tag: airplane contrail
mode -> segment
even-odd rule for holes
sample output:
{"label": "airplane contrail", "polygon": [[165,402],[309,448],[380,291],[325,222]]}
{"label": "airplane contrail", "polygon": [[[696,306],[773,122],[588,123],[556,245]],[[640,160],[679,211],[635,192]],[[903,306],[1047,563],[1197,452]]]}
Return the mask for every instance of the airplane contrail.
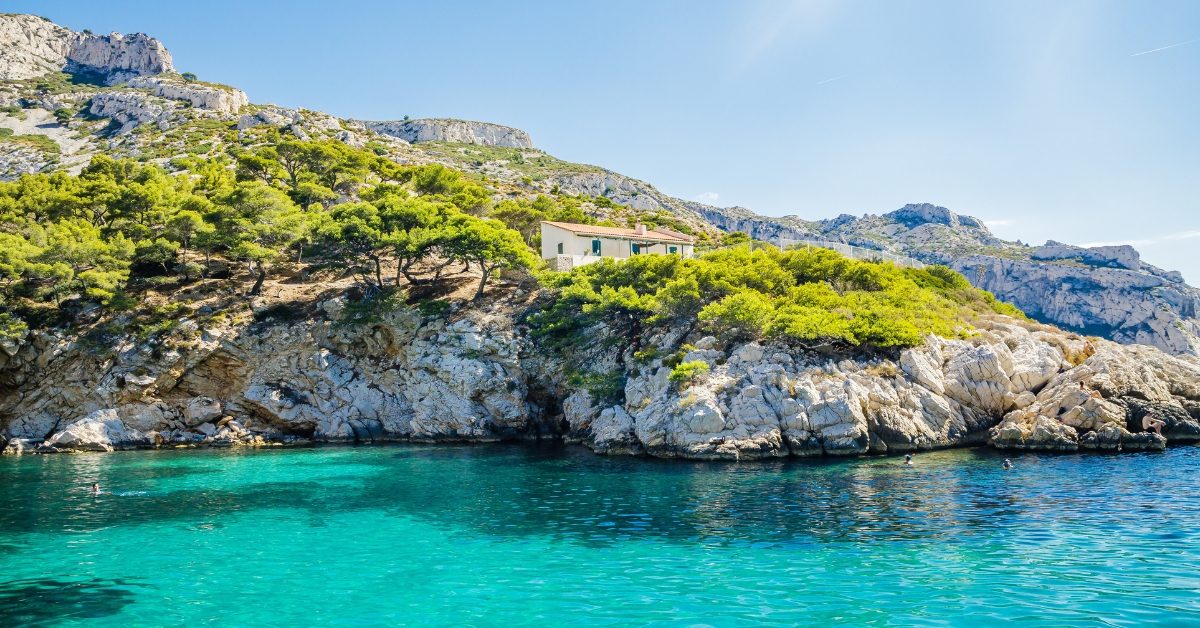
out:
{"label": "airplane contrail", "polygon": [[814,85],[820,86],[821,85],[828,84],[846,77],[848,75],[840,75],[835,77],[829,78],[818,82]]}
{"label": "airplane contrail", "polygon": [[1186,45],[1198,42],[1200,42],[1200,38],[1190,40],[1169,45],[1132,54],[1131,57],[1135,57],[1144,55],[1169,49]]}

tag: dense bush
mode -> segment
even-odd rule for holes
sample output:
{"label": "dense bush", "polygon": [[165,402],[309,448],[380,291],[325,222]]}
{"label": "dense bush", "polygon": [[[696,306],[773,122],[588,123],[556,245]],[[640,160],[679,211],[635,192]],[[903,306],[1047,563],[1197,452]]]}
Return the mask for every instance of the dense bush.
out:
{"label": "dense bush", "polygon": [[647,325],[696,324],[708,332],[738,339],[774,338],[808,346],[831,344],[884,348],[914,346],[928,333],[950,337],[965,334],[974,315],[985,313],[1021,314],[1011,306],[999,302],[990,294],[971,287],[962,276],[947,268],[903,269],[890,264],[853,260],[829,250],[814,248],[786,251],[737,245],[688,260],[673,256],[640,256],[621,263],[603,261],[550,277],[547,282],[558,289],[555,302],[532,319],[537,333],[544,339],[569,343],[583,327],[603,321],[636,338]]}

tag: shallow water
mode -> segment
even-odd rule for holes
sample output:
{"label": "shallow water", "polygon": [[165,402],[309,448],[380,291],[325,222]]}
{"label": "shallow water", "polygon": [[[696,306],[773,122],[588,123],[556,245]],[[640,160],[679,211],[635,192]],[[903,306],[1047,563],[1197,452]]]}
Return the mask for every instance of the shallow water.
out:
{"label": "shallow water", "polygon": [[[0,458],[0,623],[7,625],[331,625],[557,625],[702,624],[729,626],[771,623],[968,624],[1004,619],[1033,624],[1200,622],[1200,498],[1196,494],[1200,448],[1182,447],[1149,454],[1021,456],[1007,473],[994,451],[962,450],[918,455],[912,468],[893,458],[728,464],[599,457],[576,448],[441,445],[239,451],[144,452]],[[92,498],[85,487],[94,480],[110,493]]]}

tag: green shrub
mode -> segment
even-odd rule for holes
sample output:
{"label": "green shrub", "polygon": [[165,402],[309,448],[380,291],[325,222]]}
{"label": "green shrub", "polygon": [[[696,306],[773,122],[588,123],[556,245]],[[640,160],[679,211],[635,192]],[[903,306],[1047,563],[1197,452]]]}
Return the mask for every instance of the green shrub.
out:
{"label": "green shrub", "polygon": [[723,246],[736,246],[750,242],[751,238],[747,233],[739,231],[725,233],[720,240]]}
{"label": "green shrub", "polygon": [[887,263],[854,260],[825,249],[807,248],[785,251],[767,246],[723,248],[693,259],[662,255],[637,256],[619,263],[606,260],[557,275],[546,285],[557,293],[549,307],[530,318],[536,337],[567,345],[577,341],[583,329],[601,322],[630,341],[648,327],[699,323],[705,331],[734,338],[769,338],[812,347],[829,344],[886,349],[918,345],[927,334],[956,337],[968,332],[975,317],[982,314],[1020,314],[1013,307],[998,301],[991,294],[971,287],[962,276],[947,268],[903,269]]}
{"label": "green shrub", "polygon": [[725,297],[704,307],[698,314],[699,320],[715,331],[728,333],[735,336],[755,338],[761,335],[774,310],[772,300],[756,290],[745,290]]}
{"label": "green shrub", "polygon": [[625,374],[621,368],[608,372],[574,371],[568,374],[568,382],[572,387],[585,389],[595,401],[605,405],[610,405],[623,402],[625,382]]}
{"label": "green shrub", "polygon": [[633,356],[636,361],[645,363],[653,360],[659,355],[659,349],[655,346],[650,346],[634,352]]}
{"label": "green shrub", "polygon": [[0,340],[18,341],[22,339],[27,335],[29,328],[27,324],[23,320],[18,317],[5,312],[0,312]]}
{"label": "green shrub", "polygon": [[669,376],[669,381],[683,388],[689,387],[700,379],[709,372],[709,367],[706,362],[698,360],[682,362],[673,368]]}

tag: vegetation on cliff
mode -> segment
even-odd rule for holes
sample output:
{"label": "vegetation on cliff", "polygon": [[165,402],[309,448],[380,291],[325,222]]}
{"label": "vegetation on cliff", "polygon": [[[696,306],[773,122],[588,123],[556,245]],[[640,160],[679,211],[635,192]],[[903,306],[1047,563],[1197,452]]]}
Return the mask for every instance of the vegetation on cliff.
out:
{"label": "vegetation on cliff", "polygon": [[540,337],[565,344],[580,341],[582,329],[603,321],[636,340],[646,329],[660,325],[683,325],[735,339],[773,338],[811,347],[825,345],[885,348],[916,346],[928,333],[952,338],[968,331],[972,317],[983,312],[1021,316],[1018,310],[973,287],[957,272],[936,266],[920,270],[850,259],[828,250],[809,248],[789,250],[740,244],[690,259],[667,256],[639,256],[620,264],[604,261],[550,277],[549,283],[559,289],[553,305],[531,319]]}
{"label": "vegetation on cliff", "polygon": [[[59,318],[57,306],[68,300],[116,310],[129,309],[139,301],[131,290],[131,278],[150,285],[239,276],[246,282],[245,296],[254,296],[279,267],[307,262],[354,274],[368,297],[403,286],[435,284],[449,267],[473,269],[478,278],[475,297],[482,297],[490,279],[505,269],[536,269],[539,222],[543,220],[597,222],[583,207],[595,199],[556,195],[500,197],[495,188],[440,164],[405,165],[333,140],[301,141],[277,133],[227,156],[179,158],[164,166],[98,155],[77,177],[63,173],[28,175],[0,186],[0,303],[6,336],[23,335],[28,326]],[[912,270],[848,259],[824,250],[781,251],[752,245],[743,234],[730,234],[719,249],[691,261],[672,256],[641,256],[620,264],[609,261],[581,268],[568,275],[547,274],[547,284],[558,291],[554,305],[533,319],[541,335],[569,339],[586,325],[601,320],[626,324],[634,337],[644,325],[686,325],[737,338],[777,337],[809,346],[825,344],[884,347],[912,346],[928,333],[952,336],[967,328],[972,311],[1016,312],[968,285],[962,276],[943,268]]]}
{"label": "vegetation on cliff", "polygon": [[[307,142],[276,138],[272,142],[241,152],[234,161],[226,157],[178,159],[167,168],[99,155],[77,177],[63,173],[28,175],[0,186],[0,307],[5,323],[0,329],[5,336],[23,335],[29,323],[55,318],[57,306],[71,299],[114,309],[130,306],[130,278],[151,283],[230,275],[240,265],[253,280],[246,296],[256,294],[277,265],[308,259],[331,261],[359,275],[369,294],[400,284],[435,280],[446,265],[454,263],[477,269],[481,296],[490,277],[504,268],[532,268],[538,261],[519,233],[487,215],[492,209],[490,191],[457,171],[438,165],[405,166],[331,140]],[[522,205],[512,202],[499,207],[504,218]]]}

